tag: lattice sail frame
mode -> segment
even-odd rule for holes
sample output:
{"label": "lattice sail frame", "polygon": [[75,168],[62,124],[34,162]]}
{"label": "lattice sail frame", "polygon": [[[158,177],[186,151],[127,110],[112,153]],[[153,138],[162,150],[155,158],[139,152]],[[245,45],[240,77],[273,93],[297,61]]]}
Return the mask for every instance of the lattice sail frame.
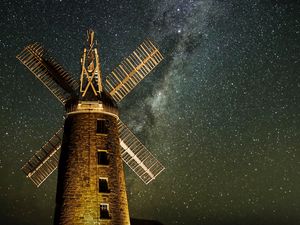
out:
{"label": "lattice sail frame", "polygon": [[[137,175],[145,184],[148,184],[158,176],[165,168],[148,150],[138,139],[127,127],[120,119],[118,122],[119,136],[121,151],[121,158]],[[60,153],[62,137],[63,133],[63,128],[61,128],[41,149],[37,151],[29,161],[22,167],[22,171],[26,174],[27,177],[31,179],[34,184],[38,187],[55,171],[58,166],[58,162]]]}
{"label": "lattice sail frame", "polygon": [[106,79],[106,86],[105,90],[109,93],[116,102],[119,102],[143,79],[163,60],[163,56],[155,45],[149,40],[145,40],[133,53],[122,61],[120,65],[111,72]]}
{"label": "lattice sail frame", "polygon": [[137,138],[122,122],[120,119],[118,122],[119,134],[121,150],[121,156],[123,160],[137,175],[146,185],[156,178],[165,168],[148,150]]}
{"label": "lattice sail frame", "polygon": [[34,184],[38,187],[55,171],[58,166],[63,133],[63,128],[60,129],[60,130],[56,132],[53,136],[41,149],[36,152],[33,156],[22,168],[22,170],[26,175],[29,179],[31,179]]}
{"label": "lattice sail frame", "polygon": [[76,91],[79,87],[78,82],[68,73],[63,69],[64,68],[55,61],[40,44],[36,43],[29,45],[23,49],[23,51],[15,57],[19,60],[49,89],[51,93],[53,93],[62,104],[64,104],[74,95],[76,95]]}
{"label": "lattice sail frame", "polygon": [[[87,49],[84,50],[84,54],[82,60],[82,65],[81,82],[85,75],[88,81],[84,89],[57,63],[49,55],[43,47],[37,43],[35,43],[26,47],[17,57],[60,101],[64,104],[75,95],[75,90],[85,94],[90,86],[93,90],[94,94],[102,92],[101,72],[98,53],[91,43],[88,51],[93,51],[93,64],[90,68],[85,66],[87,53]],[[120,65],[106,78],[106,90],[116,102],[120,101],[143,79],[163,60],[163,56],[150,40],[146,40],[128,57],[124,59]],[[128,128],[119,120],[118,124],[122,159],[139,177],[146,185],[156,178],[165,168],[146,148]],[[63,129],[60,129],[40,150],[36,152],[32,158],[22,167],[23,172],[39,187],[55,170],[58,166],[58,162],[60,153]],[[92,81],[96,77],[98,77],[97,85],[98,91],[93,85]],[[93,43],[93,32],[90,39]]]}

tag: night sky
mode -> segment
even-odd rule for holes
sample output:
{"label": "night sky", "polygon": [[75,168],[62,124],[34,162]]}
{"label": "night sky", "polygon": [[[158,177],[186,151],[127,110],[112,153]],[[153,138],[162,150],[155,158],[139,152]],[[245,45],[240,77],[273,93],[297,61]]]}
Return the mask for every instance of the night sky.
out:
{"label": "night sky", "polygon": [[148,148],[167,168],[153,183],[146,185],[131,171],[126,167],[126,182],[131,217],[158,220],[166,225],[239,225],[300,224],[300,81],[299,77],[300,65],[300,3],[296,1],[259,1],[175,0],[95,1],[83,0],[69,1],[63,0],[25,1],[2,0],[0,10],[0,147],[0,225],[51,225],[54,213],[56,185],[56,172],[38,189],[20,172],[20,167],[63,125],[64,109],[60,103],[15,57],[26,45],[34,41],[42,43],[60,63],[78,79],[80,74],[80,59],[87,28],[93,28],[100,45],[102,69],[105,76],[113,69],[147,37],[156,41],[166,59],[134,90],[120,104],[121,118]]}

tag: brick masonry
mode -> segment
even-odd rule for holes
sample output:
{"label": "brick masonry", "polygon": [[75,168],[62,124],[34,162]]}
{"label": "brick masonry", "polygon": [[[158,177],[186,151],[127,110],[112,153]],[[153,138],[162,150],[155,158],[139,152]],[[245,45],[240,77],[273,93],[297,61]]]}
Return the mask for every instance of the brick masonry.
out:
{"label": "brick masonry", "polygon": [[[116,225],[128,225],[130,224],[123,167],[123,163],[120,154],[120,148],[118,135],[117,122],[116,118],[111,116],[99,113],[79,113],[77,114],[70,114],[65,121],[64,134],[58,172],[58,177],[55,216],[54,223],[56,225]],[[109,166],[98,165],[97,150],[107,150],[109,158]],[[105,119],[108,126],[108,135],[96,134],[97,119]],[[99,186],[98,182],[100,177],[108,177],[108,183],[109,193],[99,193]],[[100,219],[100,203],[108,203],[109,207],[110,219]]]}

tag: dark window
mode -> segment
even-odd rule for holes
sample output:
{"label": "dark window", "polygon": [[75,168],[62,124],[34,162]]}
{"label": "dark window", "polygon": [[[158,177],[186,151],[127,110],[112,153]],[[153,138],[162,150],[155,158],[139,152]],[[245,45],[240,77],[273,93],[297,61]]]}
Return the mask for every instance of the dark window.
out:
{"label": "dark window", "polygon": [[109,163],[108,155],[107,151],[103,150],[104,151],[99,151],[97,152],[98,164],[101,165],[108,165]]}
{"label": "dark window", "polygon": [[106,134],[108,133],[108,129],[107,125],[106,120],[102,119],[98,119],[100,120],[97,120],[97,128],[96,133],[99,134]]}
{"label": "dark window", "polygon": [[99,181],[99,192],[104,193],[109,193],[108,184],[108,179],[106,178],[100,178]]}
{"label": "dark window", "polygon": [[101,203],[100,206],[100,219],[110,219],[109,210],[109,205],[105,203]]}

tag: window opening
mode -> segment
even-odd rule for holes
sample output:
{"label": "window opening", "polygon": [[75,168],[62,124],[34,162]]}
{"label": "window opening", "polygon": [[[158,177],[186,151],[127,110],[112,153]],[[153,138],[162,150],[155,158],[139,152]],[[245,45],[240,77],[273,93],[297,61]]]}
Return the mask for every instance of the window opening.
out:
{"label": "window opening", "polygon": [[109,159],[107,150],[99,150],[97,153],[98,166],[99,165],[108,165],[109,163]]}
{"label": "window opening", "polygon": [[110,192],[108,188],[108,178],[99,178],[99,192],[102,193],[108,193]]}
{"label": "window opening", "polygon": [[98,119],[97,122],[97,126],[96,133],[99,134],[108,134],[108,130],[107,121],[103,119]]}
{"label": "window opening", "polygon": [[105,203],[101,203],[100,206],[100,219],[110,219],[109,210],[109,204]]}

